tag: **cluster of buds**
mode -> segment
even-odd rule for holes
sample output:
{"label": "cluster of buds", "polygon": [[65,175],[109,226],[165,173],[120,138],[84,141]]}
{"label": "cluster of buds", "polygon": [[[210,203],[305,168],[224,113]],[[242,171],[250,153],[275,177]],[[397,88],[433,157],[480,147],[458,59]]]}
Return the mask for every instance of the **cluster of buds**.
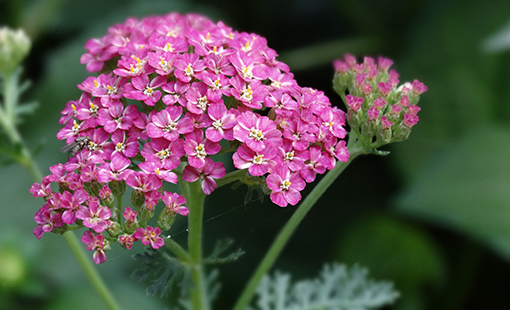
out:
{"label": "cluster of buds", "polygon": [[[95,263],[106,261],[105,253],[114,241],[129,249],[137,240],[156,249],[164,244],[160,231],[169,230],[177,214],[188,215],[185,197],[165,190],[165,184],[200,181],[204,194],[210,195],[217,187],[216,180],[227,175],[223,162],[214,162],[213,154],[232,152],[233,167],[245,171],[246,183],[258,181],[270,195],[271,200],[281,207],[297,204],[306,183],[314,181],[316,175],[333,169],[337,160],[346,162],[349,156],[344,139],[346,116],[342,110],[331,106],[328,98],[320,91],[298,86],[286,64],[276,60],[277,53],[268,47],[265,39],[255,34],[234,31],[221,22],[215,23],[199,15],[191,14],[183,16],[173,13],[164,16],[155,16],[140,20],[130,19],[109,29],[106,36],[88,41],[84,47],[89,51],[80,58],[90,72],[99,71],[99,75],[90,77],[77,87],[84,92],[78,100],[68,102],[59,121],[64,127],[56,136],[72,145],[72,156],[67,163],[50,167],[52,173],[31,188],[34,197],[44,197],[45,203],[35,216],[37,224],[34,233],[39,239],[44,232],[60,232],[81,227],[88,228],[81,240],[94,252]],[[133,189],[131,199],[134,209],[126,206],[123,211],[115,205],[115,198],[120,201],[128,186]],[[165,206],[160,210],[156,228],[147,225],[161,200]],[[51,188],[52,183],[58,184],[58,193]]]}
{"label": "cluster of buds", "polygon": [[419,119],[417,115],[420,109],[417,105],[420,95],[427,90],[426,86],[417,80],[411,83],[407,82],[399,87],[399,74],[394,70],[389,70],[392,64],[391,60],[379,56],[377,65],[373,58],[365,57],[363,63],[357,63],[355,57],[347,54],[344,58],[345,61],[338,60],[334,61],[335,73],[333,84],[334,88],[343,99],[348,110],[347,117],[348,124],[355,133],[365,149],[375,149],[383,145],[394,142],[399,142],[407,139],[413,126],[417,124]]}

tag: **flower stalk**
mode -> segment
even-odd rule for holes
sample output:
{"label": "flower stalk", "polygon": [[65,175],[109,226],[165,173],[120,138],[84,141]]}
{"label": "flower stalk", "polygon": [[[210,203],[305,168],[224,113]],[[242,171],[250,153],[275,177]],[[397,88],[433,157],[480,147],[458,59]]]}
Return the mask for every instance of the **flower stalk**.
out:
{"label": "flower stalk", "polygon": [[103,281],[92,264],[89,258],[85,253],[75,234],[71,230],[63,234],[65,239],[68,244],[81,267],[84,272],[95,290],[110,310],[119,310],[121,309],[117,304],[111,293],[108,288]]}
{"label": "flower stalk", "polygon": [[183,195],[185,197],[187,206],[189,210],[188,219],[188,248],[191,270],[191,275],[194,285],[190,290],[192,308],[196,310],[204,310],[209,309],[206,292],[205,282],[202,263],[202,231],[203,211],[205,195],[201,187],[200,182],[197,181],[192,183],[188,182],[180,182]]}
{"label": "flower stalk", "polygon": [[350,139],[347,147],[350,155],[348,162],[338,162],[334,169],[328,172],[306,197],[279,233],[242,292],[235,305],[233,310],[242,310],[246,309],[264,275],[269,271],[294,232],[304,218],[324,193],[334,182],[349,164],[359,155],[369,153],[359,146],[358,140],[353,131],[349,133]]}

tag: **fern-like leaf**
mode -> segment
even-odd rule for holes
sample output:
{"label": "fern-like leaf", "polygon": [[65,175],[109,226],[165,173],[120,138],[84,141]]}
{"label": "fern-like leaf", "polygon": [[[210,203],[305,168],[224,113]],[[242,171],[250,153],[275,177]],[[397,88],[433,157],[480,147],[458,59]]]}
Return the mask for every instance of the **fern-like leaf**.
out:
{"label": "fern-like leaf", "polygon": [[256,309],[263,310],[365,310],[378,308],[394,302],[400,294],[394,290],[392,282],[378,282],[368,279],[368,270],[356,265],[349,269],[344,265],[334,264],[325,266],[317,279],[299,281],[292,285],[290,275],[277,272],[273,277],[265,276],[257,289],[258,299]]}
{"label": "fern-like leaf", "polygon": [[162,251],[152,249],[148,249],[142,254],[137,254],[133,255],[134,259],[146,265],[146,267],[133,271],[132,277],[141,281],[151,278],[152,284],[148,287],[146,291],[148,295],[155,295],[159,290],[161,297],[166,297],[171,292],[172,288],[176,285],[186,288],[190,286],[192,282],[189,271],[177,258],[173,257]]}

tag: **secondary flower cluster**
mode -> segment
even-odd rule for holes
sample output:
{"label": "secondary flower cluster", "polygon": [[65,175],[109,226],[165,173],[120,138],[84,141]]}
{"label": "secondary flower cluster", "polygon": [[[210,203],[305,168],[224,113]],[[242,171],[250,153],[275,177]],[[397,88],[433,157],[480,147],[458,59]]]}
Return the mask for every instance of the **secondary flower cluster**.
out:
{"label": "secondary flower cluster", "polygon": [[[365,57],[363,63],[357,63],[354,56],[348,54],[344,56],[344,61],[338,60],[334,61],[335,75],[333,82],[335,90],[342,96],[348,110],[347,117],[348,123],[358,136],[366,149],[374,149],[385,144],[402,141],[408,138],[412,128],[419,120],[417,114],[421,109],[417,106],[419,95],[428,90],[426,86],[417,80],[399,86],[399,74],[394,70],[389,70],[392,64],[391,60],[379,57],[377,65],[373,58]],[[348,96],[344,95],[347,90]]]}
{"label": "secondary flower cluster", "polygon": [[[159,233],[170,228],[176,214],[187,215],[184,197],[164,190],[166,182],[171,183],[200,181],[205,194],[209,194],[217,187],[215,179],[224,177],[226,173],[223,163],[213,161],[211,155],[232,151],[233,165],[268,185],[271,201],[280,206],[295,205],[301,198],[300,191],[319,174],[334,167],[337,159],[346,162],[349,156],[344,140],[346,116],[340,109],[331,106],[329,100],[322,92],[298,86],[287,66],[276,59],[277,53],[268,47],[265,39],[255,34],[235,32],[221,22],[215,23],[201,16],[192,14],[184,16],[173,13],[165,16],[150,17],[141,20],[131,19],[110,28],[106,36],[88,41],[85,46],[88,52],[80,58],[90,72],[100,71],[100,75],[89,77],[77,87],[84,92],[79,99],[67,103],[60,121],[64,127],[56,136],[70,144],[80,137],[89,137],[88,144],[67,162],[50,168],[52,173],[30,189],[35,197],[44,197],[46,202],[35,216],[37,226],[34,231],[37,237],[48,231],[64,231],[72,225],[90,228],[81,239],[93,251],[96,264],[104,261],[111,242],[118,242],[128,250],[136,240],[156,248],[164,245]],[[121,199],[128,185],[133,189],[132,202],[137,211],[127,207],[122,210],[115,205],[114,198]],[[165,205],[159,214],[157,227],[147,226],[147,221],[154,216],[155,208],[161,200]],[[50,186],[57,182],[60,192],[54,192]]]}

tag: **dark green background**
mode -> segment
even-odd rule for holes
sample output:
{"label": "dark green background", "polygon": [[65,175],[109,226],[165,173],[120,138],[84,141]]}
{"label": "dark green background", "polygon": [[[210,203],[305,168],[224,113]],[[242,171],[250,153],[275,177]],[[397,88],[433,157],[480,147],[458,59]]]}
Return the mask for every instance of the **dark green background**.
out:
{"label": "dark green background", "polygon": [[[333,60],[349,52],[359,57],[383,55],[392,59],[402,82],[420,79],[430,90],[421,96],[420,121],[408,141],[386,148],[392,152],[388,157],[367,156],[356,159],[312,210],[294,236],[278,261],[276,268],[293,274],[298,278],[315,276],[324,262],[360,263],[368,267],[375,278],[394,280],[403,297],[390,309],[506,309],[510,307],[510,154],[510,27],[510,2],[493,0],[479,1],[354,1],[170,1],[124,1],[0,0],[0,24],[25,29],[33,40],[33,47],[24,64],[24,77],[34,84],[23,99],[40,101],[40,108],[21,125],[22,134],[33,148],[43,145],[35,160],[47,175],[49,166],[67,160],[58,150],[63,144],[55,138],[59,128],[58,119],[66,101],[78,99],[80,91],[75,87],[90,75],[79,62],[86,39],[105,35],[107,27],[133,16],[140,17],[173,11],[202,13],[215,21],[221,20],[238,31],[254,32],[267,38],[269,44],[289,66],[299,84],[324,90],[334,105],[342,105],[331,86]],[[33,182],[28,173],[16,165],[0,166],[0,270],[21,270],[22,274],[15,283],[0,282],[0,309],[104,309],[104,305],[93,292],[61,236],[47,233],[39,242],[32,234],[34,213],[42,204],[42,199],[33,199],[28,191]],[[206,253],[218,238],[231,237],[247,254],[235,263],[219,266],[223,287],[214,308],[228,309],[278,231],[296,207],[279,208],[265,199],[263,205],[255,201],[243,206],[245,187],[234,191],[226,187],[217,190],[207,200],[204,229]],[[138,265],[130,257],[142,247],[127,252],[115,246],[99,270],[125,309],[163,309],[167,301],[158,297],[145,297],[146,283],[135,282],[129,275]],[[186,240],[185,223],[180,221],[170,232],[180,243]]]}

